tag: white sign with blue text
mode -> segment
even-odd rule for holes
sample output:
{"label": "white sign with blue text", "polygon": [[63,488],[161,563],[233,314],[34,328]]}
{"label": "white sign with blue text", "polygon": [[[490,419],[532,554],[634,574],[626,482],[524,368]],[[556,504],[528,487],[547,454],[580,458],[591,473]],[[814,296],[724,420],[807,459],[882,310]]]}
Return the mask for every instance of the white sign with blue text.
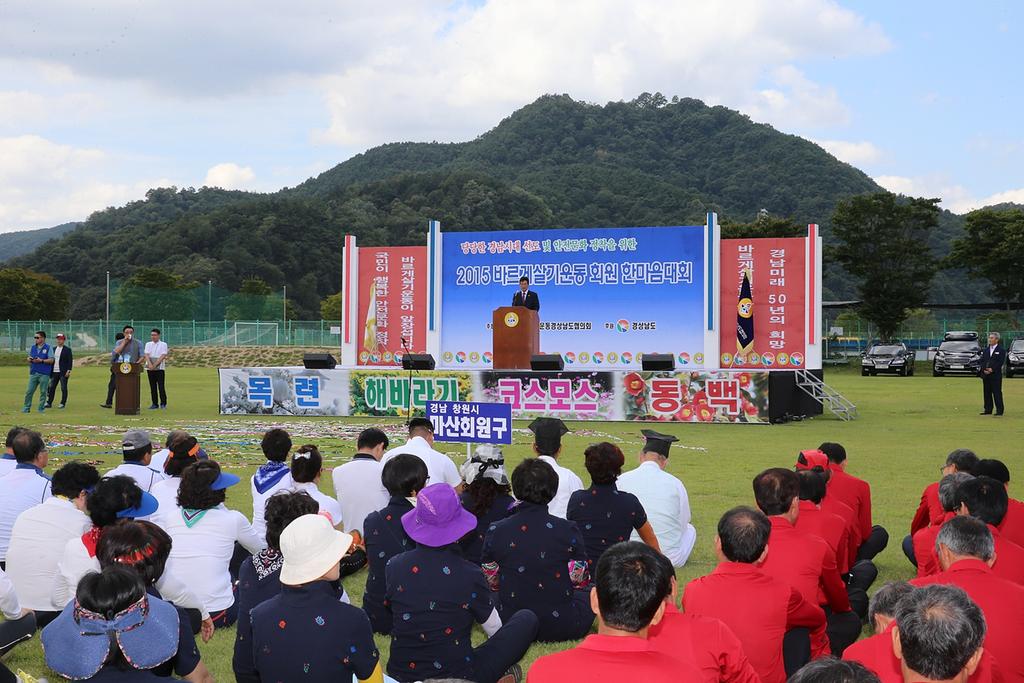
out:
{"label": "white sign with blue text", "polygon": [[512,444],[512,406],[506,403],[457,402],[447,401],[428,401],[425,406],[426,416],[434,424],[434,441],[447,442],[505,444]]}

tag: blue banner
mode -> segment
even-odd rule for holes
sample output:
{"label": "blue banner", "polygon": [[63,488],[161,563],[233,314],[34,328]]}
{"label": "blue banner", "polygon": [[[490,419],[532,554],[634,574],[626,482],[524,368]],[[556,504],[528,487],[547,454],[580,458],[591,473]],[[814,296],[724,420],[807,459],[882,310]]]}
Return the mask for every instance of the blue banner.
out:
{"label": "blue banner", "polygon": [[703,303],[704,281],[704,226],[652,227],[445,233],[443,237],[441,366],[490,369],[492,344],[491,320],[493,308],[510,305],[523,276],[530,278],[530,290],[539,296],[541,352],[562,354],[567,369],[639,369],[641,353],[674,353],[678,366],[700,368],[704,366]]}
{"label": "blue banner", "polygon": [[434,424],[434,441],[447,442],[505,444],[512,444],[512,405],[505,403],[427,401],[425,408],[426,417]]}

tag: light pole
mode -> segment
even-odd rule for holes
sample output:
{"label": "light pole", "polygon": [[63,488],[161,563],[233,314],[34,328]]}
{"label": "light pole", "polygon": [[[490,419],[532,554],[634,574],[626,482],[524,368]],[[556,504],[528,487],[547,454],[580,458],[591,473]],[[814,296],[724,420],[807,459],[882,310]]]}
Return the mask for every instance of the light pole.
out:
{"label": "light pole", "polygon": [[108,269],[106,272],[106,292],[105,315],[106,328],[105,331],[105,337],[109,338],[110,300],[110,273]]}
{"label": "light pole", "polygon": [[212,279],[208,279],[208,323],[212,322]]}

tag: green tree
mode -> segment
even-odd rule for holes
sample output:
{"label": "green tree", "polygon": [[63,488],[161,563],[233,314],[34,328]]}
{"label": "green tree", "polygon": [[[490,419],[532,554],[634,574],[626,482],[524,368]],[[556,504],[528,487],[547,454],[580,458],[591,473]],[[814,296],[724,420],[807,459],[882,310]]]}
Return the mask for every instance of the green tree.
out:
{"label": "green tree", "polygon": [[248,277],[243,281],[239,291],[229,297],[226,309],[226,319],[233,320],[253,321],[258,320],[276,320],[281,318],[283,311],[283,303],[280,295],[274,295],[272,289],[261,277]]}
{"label": "green tree", "polygon": [[887,192],[852,197],[839,202],[832,217],[833,233],[836,243],[825,251],[829,259],[839,263],[858,280],[857,293],[861,301],[859,312],[866,319],[875,325],[881,338],[891,338],[908,315],[908,309],[920,308],[925,302],[938,265],[928,245],[929,232],[938,224],[939,199],[903,198]]}
{"label": "green tree", "polygon": [[995,297],[1001,302],[1008,304],[1024,301],[1024,210],[1016,209],[997,210],[986,208],[971,213],[965,218],[965,235],[953,242],[953,248],[946,261],[949,265],[966,268],[969,277],[987,280]]}
{"label": "green tree", "polygon": [[112,314],[115,318],[132,319],[148,319],[193,320],[197,310],[197,283],[183,283],[181,277],[162,269],[153,267],[141,267],[136,269],[132,276],[121,285],[114,297]]}
{"label": "green tree", "polygon": [[343,311],[343,296],[342,291],[325,297],[320,304],[321,318],[325,320],[341,320]]}
{"label": "green tree", "polygon": [[807,236],[807,226],[799,224],[792,219],[772,216],[762,209],[755,220],[749,223],[737,223],[726,219],[720,222],[722,239],[745,238],[779,238]]}
{"label": "green tree", "polygon": [[56,320],[66,318],[69,303],[68,287],[49,275],[37,273],[24,268],[0,268],[0,319],[15,320],[30,320],[35,319]]}

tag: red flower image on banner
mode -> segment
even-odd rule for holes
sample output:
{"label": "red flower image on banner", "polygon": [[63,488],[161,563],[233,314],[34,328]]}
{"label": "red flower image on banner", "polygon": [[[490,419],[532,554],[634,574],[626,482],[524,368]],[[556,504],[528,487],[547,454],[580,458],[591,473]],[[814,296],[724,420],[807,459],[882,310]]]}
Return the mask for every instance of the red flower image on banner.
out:
{"label": "red flower image on banner", "polygon": [[402,341],[404,337],[411,352],[424,352],[426,344],[427,273],[427,249],[418,247],[360,247],[359,252],[358,320],[357,332],[358,340],[357,365],[398,365],[405,350]]}
{"label": "red flower image on banner", "polygon": [[[806,355],[805,341],[806,315],[805,305],[806,238],[764,238],[760,239],[721,239],[721,263],[720,330],[721,368],[726,369],[786,369],[803,368]],[[754,341],[748,349],[737,349],[737,326],[738,314],[743,319],[753,319],[753,330],[746,331]],[[740,297],[745,272],[749,274],[752,304]],[[738,311],[738,306],[748,307]]]}

